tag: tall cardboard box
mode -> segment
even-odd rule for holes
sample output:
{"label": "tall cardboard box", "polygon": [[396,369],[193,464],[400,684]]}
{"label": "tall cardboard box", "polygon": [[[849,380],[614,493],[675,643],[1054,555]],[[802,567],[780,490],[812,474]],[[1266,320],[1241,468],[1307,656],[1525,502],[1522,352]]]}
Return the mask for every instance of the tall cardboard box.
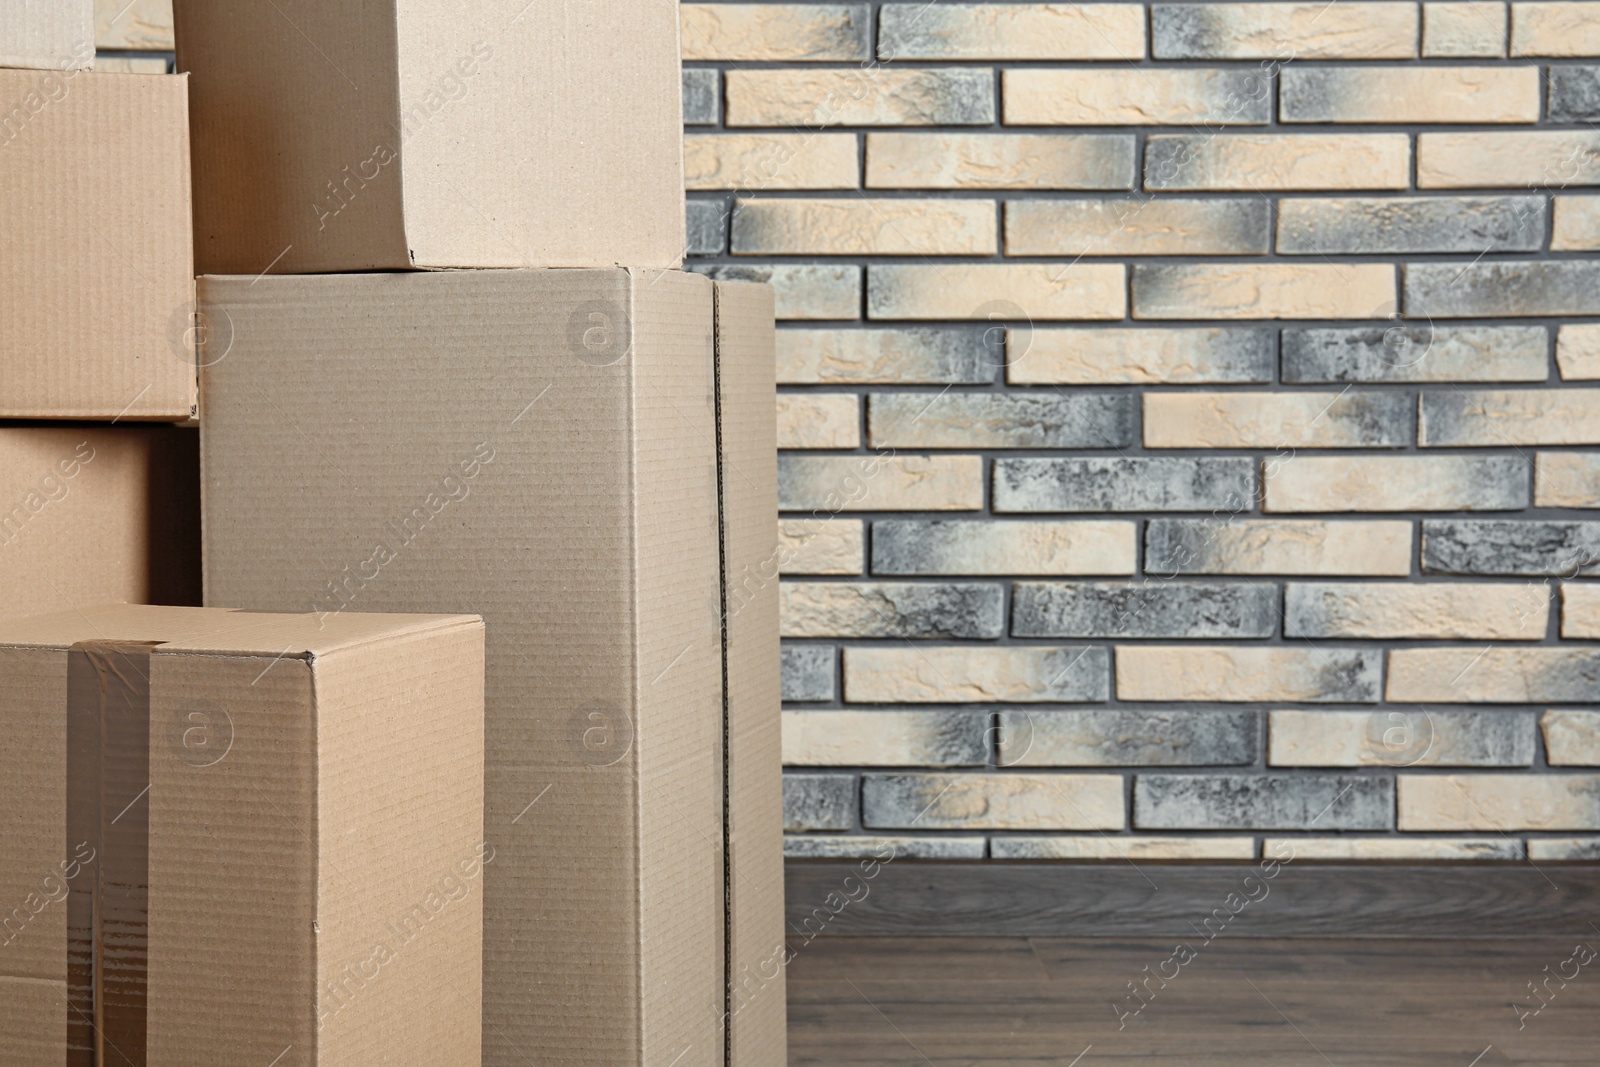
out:
{"label": "tall cardboard box", "polygon": [[0,426],[0,614],[11,618],[58,612],[111,601],[196,606],[200,603],[200,523],[198,433],[178,427],[18,426]]}
{"label": "tall cardboard box", "polygon": [[[757,330],[771,291],[751,286],[720,302],[710,280],[679,272],[540,270],[285,278],[201,278],[202,309],[232,321],[230,351],[204,373],[207,600],[278,610],[473,610],[489,624],[486,837],[498,851],[486,880],[484,1064],[723,1065],[730,1047],[783,1048],[781,979],[748,1008],[734,1002],[733,977],[782,941],[781,895],[740,907],[741,896],[780,889],[777,746],[776,582],[752,588],[750,604],[728,613],[718,488],[734,485],[718,451],[719,429],[748,443],[730,499],[755,512],[776,492],[770,399],[719,399],[715,341],[721,309],[739,305]],[[769,404],[762,416],[718,427],[718,405]],[[753,378],[773,375],[770,310]],[[728,642],[750,656],[727,673],[720,619],[729,614]],[[772,553],[775,501],[753,537]],[[727,548],[739,560],[761,553],[743,536]],[[740,1038],[761,1019],[777,1036]]]}
{"label": "tall cardboard box", "polygon": [[64,72],[92,68],[95,48],[94,0],[0,0],[0,68],[33,68]]}
{"label": "tall cardboard box", "polygon": [[192,339],[193,264],[189,190],[186,79],[168,75],[66,74],[0,70],[0,278],[0,418],[184,421],[194,413],[195,373]]}
{"label": "tall cardboard box", "polygon": [[7,908],[0,952],[0,1062],[8,1064],[161,1064],[170,1067],[362,1067],[378,1063],[422,1067],[479,1062],[481,876],[495,861],[482,836],[483,624],[469,616],[257,615],[210,609],[114,606],[0,623],[0,898]]}
{"label": "tall cardboard box", "polygon": [[676,267],[685,244],[678,5],[660,0],[491,0],[467,4],[436,0],[388,0],[356,4],[311,0],[175,0],[178,69],[192,73],[197,260],[201,274],[305,273],[459,267]]}

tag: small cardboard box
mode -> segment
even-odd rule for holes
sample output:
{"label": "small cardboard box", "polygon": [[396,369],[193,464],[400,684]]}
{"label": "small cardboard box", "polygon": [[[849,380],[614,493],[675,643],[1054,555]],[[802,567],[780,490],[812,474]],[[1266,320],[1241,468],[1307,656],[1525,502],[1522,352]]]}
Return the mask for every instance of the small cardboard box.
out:
{"label": "small cardboard box", "polygon": [[194,415],[195,375],[192,338],[193,267],[186,89],[186,79],[176,76],[0,71],[0,268],[0,418],[185,421]]}
{"label": "small cardboard box", "polygon": [[760,286],[717,287],[696,274],[639,270],[524,270],[199,280],[203,314],[230,323],[228,349],[204,354],[207,601],[283,611],[459,610],[488,620],[486,835],[499,857],[486,876],[484,1065],[705,1066],[783,1062],[781,821],[779,811],[776,572],[736,589],[723,576],[734,566],[758,573],[776,550],[776,511],[771,290]]}
{"label": "small cardboard box", "polygon": [[65,72],[88,69],[93,66],[95,47],[94,0],[0,0],[0,68],[31,68]]}
{"label": "small cardboard box", "polygon": [[315,273],[465,267],[677,267],[685,242],[678,5],[660,0],[608,0],[340,3],[323,0],[176,0],[177,69],[192,74],[197,258],[200,274]]}
{"label": "small cardboard box", "polygon": [[199,606],[201,596],[200,569],[198,432],[178,427],[68,426],[0,426],[0,607],[10,618],[67,611],[94,604],[120,602]]}
{"label": "small cardboard box", "polygon": [[259,615],[209,609],[114,606],[0,623],[0,907],[0,1063],[147,1063],[182,1067],[269,1064],[279,1067],[477,1064],[480,1050],[481,884],[494,859],[482,836],[483,625],[463,616]]}

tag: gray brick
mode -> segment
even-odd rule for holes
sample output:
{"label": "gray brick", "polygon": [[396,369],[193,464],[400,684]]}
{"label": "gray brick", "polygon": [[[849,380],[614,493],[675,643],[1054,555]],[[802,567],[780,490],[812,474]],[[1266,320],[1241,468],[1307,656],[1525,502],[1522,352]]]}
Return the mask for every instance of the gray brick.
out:
{"label": "gray brick", "polygon": [[994,583],[963,583],[807,582],[782,585],[782,624],[784,637],[999,638],[1004,630],[1003,587]]}
{"label": "gray brick", "polygon": [[994,474],[994,509],[998,512],[1115,512],[1248,510],[1257,495],[1256,462],[1247,458],[1024,458],[996,460]]}
{"label": "gray brick", "polygon": [[781,320],[809,320],[854,319],[859,316],[862,298],[862,269],[856,265],[777,264],[773,265],[724,265],[691,267],[693,271],[718,280],[765,282],[776,289],[776,317]]}
{"label": "gray brick", "polygon": [[921,829],[1035,829],[1086,829],[1119,830],[1126,826],[1122,777],[1108,774],[1030,773],[948,773],[944,774],[867,774],[862,783],[863,824],[872,827]]}
{"label": "gray brick", "polygon": [[1472,446],[1509,447],[1521,445],[1579,445],[1600,444],[1600,389],[1580,389],[1568,387],[1543,389],[1426,391],[1421,397],[1419,445],[1427,448]]}
{"label": "gray brick", "polygon": [[1002,711],[998,760],[1002,766],[1244,766],[1253,765],[1259,757],[1260,712],[1251,711],[1184,710]]}
{"label": "gray brick", "polygon": [[1286,254],[1464,253],[1536,251],[1542,248],[1549,202],[1543,197],[1449,197],[1286,199],[1280,203],[1277,250]]}
{"label": "gray brick", "polygon": [[831,701],[835,698],[836,650],[829,646],[800,645],[783,647],[781,655],[781,679],[782,699],[786,701],[815,702]]}
{"label": "gray brick", "polygon": [[784,827],[786,831],[831,830],[852,830],[855,826],[856,798],[856,777],[848,774],[795,774],[785,773],[783,779]]}
{"label": "gray brick", "polygon": [[1582,862],[1587,863],[1600,861],[1600,836],[1577,838],[1531,838],[1528,843],[1528,859],[1536,863]]}
{"label": "gray brick", "polygon": [[784,854],[787,859],[885,859],[952,860],[980,860],[985,856],[985,838],[976,836],[910,837],[789,835],[785,837]]}
{"label": "gray brick", "polygon": [[687,201],[687,235],[686,254],[692,256],[711,256],[723,254],[726,250],[728,205],[724,201],[695,199]]}
{"label": "gray brick", "polygon": [[1404,268],[1404,310],[1408,316],[1465,317],[1600,315],[1600,261],[1549,261],[1545,262],[1511,262],[1412,264]]}
{"label": "gray brick", "polygon": [[719,71],[708,68],[684,68],[682,75],[682,102],[685,125],[715,125],[720,121],[721,101]]}
{"label": "gray brick", "polygon": [[1329,831],[1340,830],[1386,830],[1394,827],[1395,789],[1393,779],[1373,776],[1327,775],[1224,775],[1210,776],[1140,775],[1134,789],[1134,822],[1138,829],[1268,829]]}
{"label": "gray brick", "polygon": [[1436,520],[1423,522],[1422,564],[1424,572],[1472,575],[1566,576],[1597,573],[1600,560],[1600,522],[1570,522],[1495,520]]}
{"label": "gray brick", "polygon": [[1164,3],[1151,5],[1152,55],[1158,59],[1252,59],[1296,60],[1405,58],[1415,56],[1418,33],[1417,4],[1405,3],[1322,4],[1257,2],[1208,3]]}
{"label": "gray brick", "polygon": [[1278,587],[1245,582],[1205,583],[1150,579],[1129,583],[1051,582],[1018,582],[1013,591],[1012,635],[1019,637],[1240,638],[1271,637],[1278,611]]}
{"label": "gray brick", "polygon": [[1283,332],[1283,379],[1295,383],[1446,381],[1545,381],[1548,377],[1548,331],[1543,326],[1435,326],[1425,322],[1379,327],[1288,329]]}
{"label": "gray brick", "polygon": [[1549,122],[1572,123],[1600,121],[1600,66],[1576,66],[1552,65],[1550,69],[1549,88]]}
{"label": "gray brick", "polygon": [[1137,525],[1130,520],[994,521],[885,520],[873,523],[872,564],[874,573],[916,575],[1132,575],[1137,565]]}
{"label": "gray brick", "polygon": [[1005,330],[994,327],[911,327],[896,329],[788,329],[779,332],[777,339],[779,382],[786,384],[891,384],[902,385],[989,384],[995,381],[998,368],[1005,364]]}
{"label": "gray brick", "polygon": [[1147,526],[1145,573],[1160,576],[1183,574],[1360,575],[1404,576],[1410,573],[1412,524],[1402,521],[1365,521],[1331,522],[1316,520],[1261,519],[1222,515],[1198,519],[1152,519]]}
{"label": "gray brick", "polygon": [[876,448],[1121,448],[1131,446],[1135,441],[1137,398],[1129,394],[1043,395],[945,392],[941,393],[874,393],[869,402],[868,428],[871,445]]}

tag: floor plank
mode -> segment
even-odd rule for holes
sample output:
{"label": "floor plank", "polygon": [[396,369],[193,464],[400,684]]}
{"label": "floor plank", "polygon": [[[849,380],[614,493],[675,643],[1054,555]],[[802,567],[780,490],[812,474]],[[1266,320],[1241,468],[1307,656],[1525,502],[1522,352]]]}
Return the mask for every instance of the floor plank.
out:
{"label": "floor plank", "polygon": [[[1600,1062],[1600,958],[1578,967],[1573,946],[1600,942],[1591,937],[1467,941],[1368,939],[1194,939],[1192,959],[1174,972],[1172,939],[954,938],[831,938],[800,947],[788,970],[792,1067],[1088,1067],[1137,1064],[1166,1067],[1592,1067]],[[1544,1008],[1520,1019],[1512,1004],[1540,1005],[1527,985],[1564,970],[1572,979],[1549,978]],[[1130,994],[1130,981],[1143,984],[1141,996]]]}

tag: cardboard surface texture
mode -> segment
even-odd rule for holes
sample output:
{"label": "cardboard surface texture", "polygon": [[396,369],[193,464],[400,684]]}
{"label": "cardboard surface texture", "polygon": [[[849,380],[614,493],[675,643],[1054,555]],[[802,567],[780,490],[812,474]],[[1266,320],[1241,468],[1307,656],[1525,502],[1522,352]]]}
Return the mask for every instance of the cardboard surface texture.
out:
{"label": "cardboard surface texture", "polygon": [[[724,1064],[731,937],[744,937],[725,908],[735,861],[724,846],[724,805],[743,796],[725,791],[714,284],[694,274],[632,270],[532,270],[287,278],[201,278],[202,309],[232,320],[231,349],[204,373],[208,601],[280,610],[455,610],[481,613],[488,622],[486,833],[498,856],[486,879],[484,1064]],[[739,774],[739,749],[768,742],[762,729],[737,729],[726,770]],[[771,476],[753,462],[755,485]],[[761,527],[775,541],[772,513]]]}
{"label": "cardboard surface texture", "polygon": [[6,905],[0,984],[0,1063],[158,1063],[181,1067],[478,1063],[482,876],[495,860],[481,839],[483,623],[463,616],[259,615],[207,609],[113,606],[0,623],[0,838],[8,843],[0,894]]}
{"label": "cardboard surface texture", "polygon": [[101,419],[183,421],[193,416],[196,387],[190,324],[193,296],[186,79],[169,75],[69,74],[0,70],[0,246],[0,323],[0,418]]}
{"label": "cardboard surface texture", "polygon": [[177,69],[192,72],[198,266],[202,274],[306,273],[460,267],[676,267],[685,243],[677,5],[651,0],[500,0],[464,6],[432,0],[393,0],[355,5],[312,0],[176,0]]}
{"label": "cardboard surface texture", "polygon": [[0,426],[0,602],[5,616],[16,618],[111,602],[199,605],[200,571],[198,432],[174,427]]}
{"label": "cardboard surface texture", "polygon": [[62,71],[90,69],[93,65],[95,34],[93,0],[0,0],[0,68],[28,68]]}
{"label": "cardboard surface texture", "polygon": [[766,284],[716,282],[719,433],[725,629],[728,877],[729,1063],[735,1067],[783,1067],[787,1052],[783,894],[782,809],[778,615],[777,473],[774,293]]}

